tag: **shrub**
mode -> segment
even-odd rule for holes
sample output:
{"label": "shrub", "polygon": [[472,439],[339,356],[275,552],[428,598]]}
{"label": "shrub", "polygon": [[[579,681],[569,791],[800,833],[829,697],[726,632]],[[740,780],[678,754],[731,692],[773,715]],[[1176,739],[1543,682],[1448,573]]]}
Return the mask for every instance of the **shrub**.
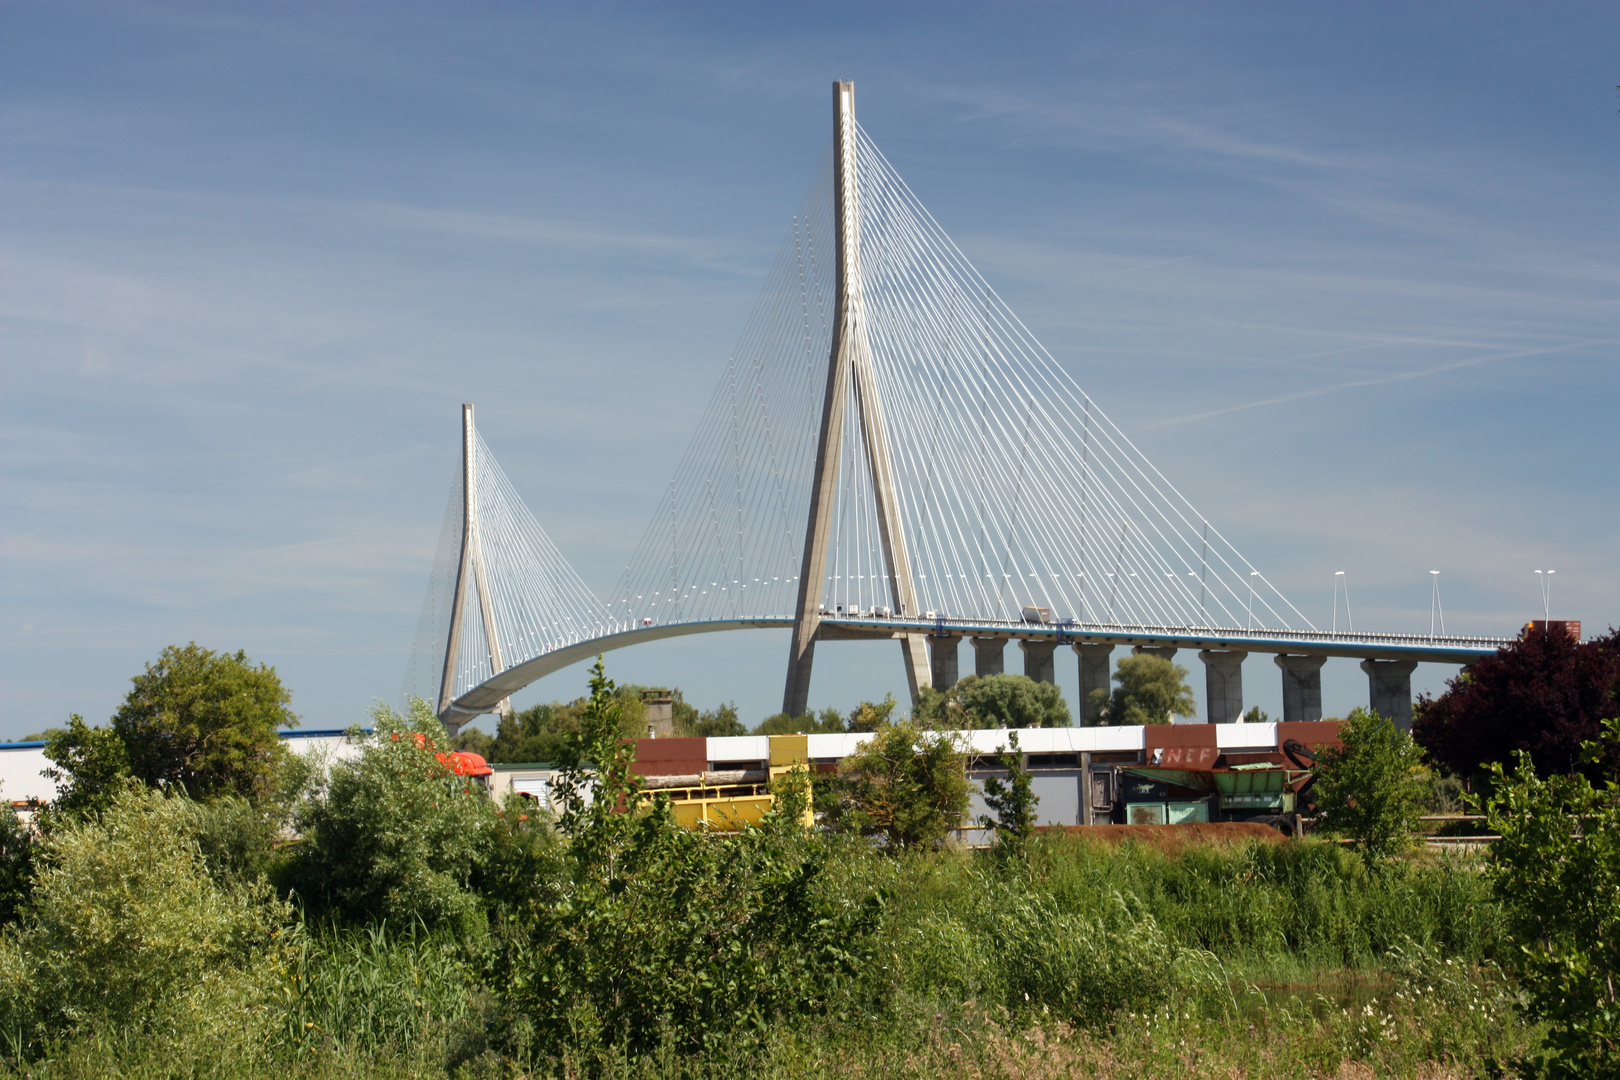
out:
{"label": "shrub", "polygon": [[110,805],[130,775],[129,762],[123,740],[115,730],[87,725],[79,715],[73,714],[66,729],[52,729],[47,739],[44,754],[56,767],[43,772],[57,784],[58,794],[50,808],[50,816],[77,816],[96,813]]}
{"label": "shrub", "polygon": [[981,816],[981,825],[995,830],[997,852],[1006,856],[1023,857],[1034,827],[1034,810],[1040,799],[1033,793],[1032,777],[1028,769],[1024,767],[1017,734],[1013,731],[1010,735],[1010,749],[1004,745],[997,752],[1000,764],[1007,772],[1007,777],[989,776],[983,782],[985,803],[995,816]]}
{"label": "shrub", "polygon": [[[1543,1055],[1531,1063],[1536,1073],[1553,1077],[1620,1077],[1620,996],[1615,973],[1620,970],[1620,785],[1612,779],[1598,789],[1583,775],[1538,777],[1529,754],[1521,751],[1516,769],[1509,774],[1497,763],[1492,768],[1493,793],[1484,803],[1491,829],[1502,837],[1490,849],[1487,871],[1520,948],[1514,965],[1527,994],[1529,1015],[1551,1022]],[[1620,720],[1606,720],[1602,744],[1588,743],[1586,757],[1594,765],[1620,747]]]}
{"label": "shrub", "polygon": [[830,823],[864,833],[883,836],[892,850],[938,844],[950,831],[960,826],[967,808],[970,788],[965,772],[965,754],[949,734],[925,732],[911,723],[883,725],[840,765],[839,784],[828,786],[840,796],[837,804],[827,808]]}
{"label": "shrub", "polygon": [[1422,753],[1410,736],[1374,710],[1356,708],[1342,724],[1338,735],[1342,746],[1322,748],[1318,756],[1317,779],[1313,795],[1319,814],[1317,827],[1325,833],[1350,837],[1371,863],[1411,846],[1428,788],[1418,764]]}
{"label": "shrub", "polygon": [[634,746],[619,741],[616,698],[598,660],[592,674],[592,693],[569,766],[555,785],[563,843],[557,875],[537,885],[537,903],[523,916],[526,934],[507,938],[508,998],[549,1046],[612,1045],[640,1055],[668,1042],[688,1049],[740,1030],[758,1033],[779,1018],[824,1010],[853,969],[877,912],[875,896],[849,903],[838,894],[837,849],[808,834],[789,811],[732,837],[687,831],[674,826],[666,798],[644,799],[631,768]]}
{"label": "shrub", "polygon": [[104,815],[55,830],[45,842],[44,858],[24,920],[0,937],[0,1024],[32,1041],[108,1024],[155,1031],[171,1024],[195,1031],[200,1019],[211,1029],[261,1028],[264,999],[275,985],[275,967],[291,914],[262,880],[221,886],[212,876],[194,840],[195,809],[187,800],[134,786],[118,794]]}
{"label": "shrub", "polygon": [[481,786],[455,774],[435,756],[444,730],[425,702],[414,698],[407,718],[380,704],[372,714],[376,728],[355,759],[333,764],[325,789],[311,795],[297,810],[294,821],[304,836],[289,872],[288,882],[308,905],[354,923],[384,920],[401,927],[418,918],[431,926],[450,921],[470,929],[483,909],[469,885],[489,846],[496,811]]}
{"label": "shrub", "polygon": [[14,922],[32,893],[36,866],[36,845],[32,831],[20,821],[15,813],[4,813],[10,807],[0,807],[0,926]]}
{"label": "shrub", "polygon": [[847,730],[845,720],[836,709],[826,708],[818,715],[810,712],[796,718],[785,713],[772,714],[754,728],[753,734],[758,735],[812,733],[841,733]]}

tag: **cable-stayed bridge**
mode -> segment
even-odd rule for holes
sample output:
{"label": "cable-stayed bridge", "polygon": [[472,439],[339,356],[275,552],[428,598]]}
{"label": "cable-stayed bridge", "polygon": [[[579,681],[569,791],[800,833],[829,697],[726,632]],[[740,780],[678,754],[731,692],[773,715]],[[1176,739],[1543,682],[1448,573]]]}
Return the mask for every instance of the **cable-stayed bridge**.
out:
{"label": "cable-stayed bridge", "polygon": [[452,729],[483,712],[504,711],[512,692],[597,652],[672,636],[742,628],[790,628],[783,711],[805,713],[817,640],[869,638],[899,641],[911,692],[956,682],[963,639],[971,643],[976,674],[1001,673],[1006,642],[1019,640],[1027,675],[1050,682],[1062,646],[1077,654],[1083,710],[1090,690],[1109,687],[1110,655],[1118,645],[1165,655],[1195,647],[1205,665],[1208,720],[1234,722],[1242,714],[1242,663],[1250,652],[1272,653],[1282,674],[1286,721],[1321,717],[1320,667],[1328,656],[1361,658],[1373,707],[1410,722],[1410,674],[1420,660],[1463,664],[1503,646],[1505,639],[1319,632],[1131,443],[1029,332],[928,213],[855,119],[853,84],[834,84],[834,135],[712,397],[617,588],[605,600],[592,593],[523,504],[475,429],[472,405],[463,406],[463,467],[452,495],[413,662],[413,682]]}

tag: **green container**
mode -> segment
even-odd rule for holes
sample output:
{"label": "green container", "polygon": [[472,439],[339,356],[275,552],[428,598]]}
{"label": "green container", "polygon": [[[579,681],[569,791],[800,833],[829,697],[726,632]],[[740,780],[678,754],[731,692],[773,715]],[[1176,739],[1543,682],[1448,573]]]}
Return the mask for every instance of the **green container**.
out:
{"label": "green container", "polygon": [[1160,825],[1166,823],[1166,805],[1161,803],[1131,803],[1126,806],[1127,823],[1133,825]]}
{"label": "green container", "polygon": [[1209,803],[1207,799],[1190,802],[1173,802],[1166,804],[1166,816],[1168,824],[1199,823],[1207,823],[1209,819]]}

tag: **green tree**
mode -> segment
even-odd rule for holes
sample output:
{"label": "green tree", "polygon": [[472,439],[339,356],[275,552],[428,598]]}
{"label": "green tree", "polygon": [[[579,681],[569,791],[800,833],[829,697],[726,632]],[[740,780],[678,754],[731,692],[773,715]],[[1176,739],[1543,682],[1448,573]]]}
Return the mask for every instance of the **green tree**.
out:
{"label": "green tree", "polygon": [[848,721],[847,730],[854,732],[871,732],[876,731],[891,723],[891,719],[898,705],[891,692],[886,694],[882,702],[874,703],[866,701],[859,703],[851,713]]}
{"label": "green tree", "polygon": [[839,803],[830,815],[833,823],[865,833],[885,836],[891,851],[937,844],[961,824],[968,805],[970,787],[966,775],[965,753],[948,733],[926,731],[909,722],[883,725],[840,765]]}
{"label": "green tree", "polygon": [[132,775],[153,786],[179,785],[195,799],[235,795],[257,803],[269,793],[283,749],[277,730],[297,725],[297,718],[288,708],[290,697],[271,666],[253,665],[244,652],[218,654],[194,644],[168,647],[133,680],[133,687],[111,720],[111,727],[123,741]]}
{"label": "green tree", "polygon": [[682,724],[676,725],[676,734],[688,737],[720,737],[746,735],[749,730],[741,723],[734,703],[725,703],[711,710],[704,710]]}
{"label": "green tree", "polygon": [[1496,762],[1489,767],[1492,794],[1482,802],[1491,831],[1501,836],[1488,850],[1487,873],[1520,948],[1515,963],[1530,1017],[1550,1023],[1543,1047],[1548,1053],[1530,1062],[1533,1075],[1563,1078],[1620,1077],[1620,901],[1620,787],[1612,764],[1620,759],[1620,718],[1601,722],[1601,738],[1582,747],[1585,765],[1609,764],[1608,777],[1600,788],[1582,774],[1538,776],[1530,754],[1520,749],[1512,773]]}
{"label": "green tree", "polygon": [[1186,681],[1187,669],[1153,653],[1141,653],[1123,658],[1117,663],[1114,678],[1117,684],[1110,696],[1102,689],[1092,691],[1092,699],[1101,705],[1102,723],[1118,726],[1173,723],[1172,716],[1191,717],[1197,712],[1195,698]]}
{"label": "green tree", "polygon": [[785,713],[774,714],[763,721],[754,729],[753,734],[760,735],[786,734],[841,733],[847,730],[844,719],[836,709],[826,708],[818,715],[812,712],[796,718]]}
{"label": "green tree", "polygon": [[974,728],[1013,728],[1068,727],[1071,722],[1071,715],[1058,687],[1050,683],[1038,682],[1024,675],[1002,674],[983,677],[970,676],[957,683],[946,696],[957,699],[966,726]]}
{"label": "green tree", "polygon": [[1007,777],[989,776],[983,781],[984,801],[994,816],[983,816],[980,821],[984,826],[995,830],[997,851],[1003,855],[1020,858],[1025,854],[1034,828],[1034,810],[1040,799],[1033,792],[1031,772],[1024,766],[1017,732],[1009,732],[1009,745],[998,748],[999,763],[1007,772]]}
{"label": "green tree", "polygon": [[90,815],[105,809],[130,780],[130,766],[124,742],[119,733],[109,728],[91,727],[78,715],[73,714],[66,729],[53,729],[49,734],[43,754],[57,767],[44,770],[44,774],[57,784],[58,794],[50,809],[52,814],[73,817]]}
{"label": "green tree", "polygon": [[1318,830],[1352,839],[1366,860],[1373,864],[1412,845],[1427,788],[1420,765],[1422,751],[1407,732],[1398,729],[1391,720],[1370,709],[1355,708],[1342,724],[1338,735],[1342,746],[1322,748],[1317,756],[1317,777],[1313,797],[1318,809]]}
{"label": "green tree", "polygon": [[922,691],[912,715],[915,721],[929,727],[955,730],[962,729],[1050,727],[1068,726],[1073,720],[1059,689],[1053,684],[1041,683],[1022,675],[1003,674],[992,676],[967,676],[944,690],[930,688]]}
{"label": "green tree", "polygon": [[372,713],[376,728],[356,758],[334,764],[326,785],[300,805],[293,820],[304,837],[288,881],[311,906],[327,909],[356,923],[385,919],[400,927],[418,918],[429,924],[471,925],[481,909],[470,885],[485,856],[496,811],[481,785],[455,775],[438,757],[445,730],[426,703],[415,697],[405,718],[381,704]]}
{"label": "green tree", "polygon": [[[579,698],[571,702],[549,702],[508,714],[498,720],[496,733],[486,752],[475,738],[455,747],[480,753],[492,763],[535,762],[559,763],[566,748],[577,735],[588,699]],[[645,706],[640,692],[647,688],[626,685],[614,688],[619,706],[617,712],[621,738],[632,740],[646,736]],[[685,703],[678,689],[673,691],[675,729],[678,733],[699,717],[697,711]]]}

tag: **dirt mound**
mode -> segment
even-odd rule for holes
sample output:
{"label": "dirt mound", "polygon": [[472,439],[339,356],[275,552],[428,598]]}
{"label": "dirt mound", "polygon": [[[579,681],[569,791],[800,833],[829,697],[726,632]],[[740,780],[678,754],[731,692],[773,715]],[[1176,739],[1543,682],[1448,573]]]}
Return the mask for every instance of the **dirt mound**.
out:
{"label": "dirt mound", "polygon": [[1254,842],[1280,845],[1286,838],[1279,830],[1254,822],[1220,822],[1167,825],[1111,825],[1048,827],[1040,831],[1062,832],[1067,835],[1116,845],[1126,840],[1167,850],[1174,850],[1191,845],[1213,845],[1236,846]]}

